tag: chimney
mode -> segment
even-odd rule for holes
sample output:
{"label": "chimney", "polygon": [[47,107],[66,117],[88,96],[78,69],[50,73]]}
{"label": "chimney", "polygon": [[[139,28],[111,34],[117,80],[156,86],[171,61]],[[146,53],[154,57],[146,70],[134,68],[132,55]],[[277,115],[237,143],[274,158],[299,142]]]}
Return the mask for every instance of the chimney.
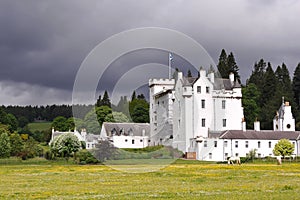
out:
{"label": "chimney", "polygon": [[231,72],[229,75],[229,78],[232,84],[234,81],[234,73]]}
{"label": "chimney", "polygon": [[213,71],[209,73],[208,76],[211,82],[214,83],[214,72]]}
{"label": "chimney", "polygon": [[260,131],[260,122],[259,121],[255,121],[254,124],[254,130],[256,131]]}
{"label": "chimney", "polygon": [[206,70],[202,68],[200,68],[200,77],[205,77],[206,75]]}
{"label": "chimney", "polygon": [[242,131],[246,131],[246,122],[243,117],[242,122]]}

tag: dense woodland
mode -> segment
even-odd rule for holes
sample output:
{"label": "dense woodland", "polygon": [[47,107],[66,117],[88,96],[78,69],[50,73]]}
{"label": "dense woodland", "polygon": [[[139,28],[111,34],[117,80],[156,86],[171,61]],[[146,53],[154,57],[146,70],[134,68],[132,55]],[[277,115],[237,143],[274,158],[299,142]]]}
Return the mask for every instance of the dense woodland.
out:
{"label": "dense woodland", "polygon": [[[21,155],[27,157],[35,156],[40,154],[42,150],[37,144],[42,143],[47,144],[51,137],[51,129],[47,130],[31,132],[28,127],[28,123],[45,121],[52,122],[52,126],[57,130],[64,131],[75,130],[75,123],[78,130],[84,128],[91,133],[99,133],[102,122],[135,122],[140,123],[149,122],[149,104],[143,94],[136,95],[135,90],[129,100],[126,96],[120,98],[119,104],[115,105],[111,104],[107,90],[103,95],[99,97],[95,105],[75,105],[76,109],[79,110],[77,118],[72,117],[72,105],[31,106],[0,106],[0,142],[1,150],[0,157]],[[274,67],[270,62],[260,59],[254,63],[250,77],[246,80],[246,84],[242,86],[244,114],[248,129],[252,129],[254,120],[259,120],[261,123],[261,129],[272,129],[272,121],[283,100],[282,97],[292,105],[292,110],[293,114],[296,119],[296,129],[300,131],[300,63],[296,66],[292,76],[284,62],[279,66]],[[222,49],[217,67],[220,76],[227,79],[230,73],[234,73],[237,81],[241,83],[238,65],[232,52],[228,54]],[[192,76],[191,70],[187,70],[187,76]],[[5,154],[6,149],[12,150]]]}

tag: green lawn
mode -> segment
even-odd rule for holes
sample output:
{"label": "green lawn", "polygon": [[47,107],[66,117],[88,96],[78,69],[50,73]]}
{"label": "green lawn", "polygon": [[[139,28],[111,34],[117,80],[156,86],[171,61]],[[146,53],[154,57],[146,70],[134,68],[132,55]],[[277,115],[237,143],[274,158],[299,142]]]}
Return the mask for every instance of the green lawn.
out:
{"label": "green lawn", "polygon": [[12,162],[8,164],[1,162],[0,169],[0,199],[298,199],[300,192],[300,164],[290,163],[284,163],[281,167],[274,164],[246,164],[239,166],[229,166],[225,164],[205,164],[201,163],[180,161],[158,171],[146,173],[127,173],[122,171],[118,171],[102,165],[85,165],[59,164],[41,160],[40,162],[34,161],[31,165],[29,161],[18,163]]}
{"label": "green lawn", "polygon": [[38,131],[49,130],[51,127],[51,122],[35,122],[33,123],[29,123],[28,126],[30,131],[33,132]]}

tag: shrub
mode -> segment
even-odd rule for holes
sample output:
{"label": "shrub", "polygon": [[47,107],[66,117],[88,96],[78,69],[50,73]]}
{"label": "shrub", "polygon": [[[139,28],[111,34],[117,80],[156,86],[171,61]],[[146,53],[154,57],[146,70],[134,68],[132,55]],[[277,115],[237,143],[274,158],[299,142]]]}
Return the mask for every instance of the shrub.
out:
{"label": "shrub", "polygon": [[82,164],[96,164],[100,162],[89,152],[90,151],[83,149],[85,150],[81,150],[77,153],[76,157],[77,155],[77,163]]}

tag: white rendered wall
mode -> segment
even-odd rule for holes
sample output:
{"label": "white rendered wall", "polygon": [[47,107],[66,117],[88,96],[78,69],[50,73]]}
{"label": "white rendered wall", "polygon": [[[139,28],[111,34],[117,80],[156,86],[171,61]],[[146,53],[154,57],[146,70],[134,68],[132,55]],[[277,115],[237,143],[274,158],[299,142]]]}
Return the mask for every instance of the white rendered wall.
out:
{"label": "white rendered wall", "polygon": [[[114,136],[112,137],[113,141],[113,145],[118,148],[143,148],[148,146],[148,141],[149,137],[147,136],[126,136],[120,135],[122,136]],[[135,142],[132,142],[133,141]]]}

